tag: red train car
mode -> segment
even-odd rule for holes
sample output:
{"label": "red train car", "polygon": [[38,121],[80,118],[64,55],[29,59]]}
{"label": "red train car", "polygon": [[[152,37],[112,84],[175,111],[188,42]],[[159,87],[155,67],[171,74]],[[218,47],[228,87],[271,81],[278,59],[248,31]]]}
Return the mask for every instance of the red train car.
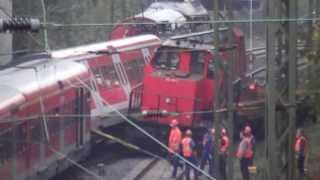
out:
{"label": "red train car", "polygon": [[82,79],[82,82],[88,82],[89,78],[89,72],[85,65],[74,62],[54,62],[49,59],[42,59],[21,64],[15,67],[9,68],[0,72],[0,175],[1,179],[11,180],[24,179],[47,179],[60,172],[72,164],[65,158],[60,156],[59,153],[64,154],[69,158],[76,162],[88,154],[90,147],[90,123],[89,119],[90,107],[88,92],[77,79]]}
{"label": "red train car", "polygon": [[188,23],[193,21],[196,22],[205,21],[209,19],[209,15],[205,7],[198,1],[184,1],[180,2],[168,1],[163,2],[156,2],[152,3],[149,7],[142,12],[132,17],[127,18],[120,23],[114,26],[110,34],[110,39],[119,39],[127,37],[134,36],[141,34],[153,34],[157,35],[161,37],[166,37],[171,36],[176,34],[187,33],[208,29],[208,23]]}
{"label": "red train car", "polygon": [[[223,72],[218,72],[220,75],[218,80],[214,77],[215,65],[214,61],[215,57],[207,47],[203,47],[203,43],[198,47],[191,44],[184,47],[183,41],[177,41],[175,46],[160,47],[151,63],[145,66],[144,72],[145,74],[143,84],[132,92],[130,102],[130,113],[138,110],[140,115],[142,115],[144,122],[152,122],[154,123],[168,125],[173,118],[177,119],[180,125],[187,127],[194,127],[207,126],[212,120],[212,118],[206,118],[206,114],[196,112],[211,111],[214,100],[214,86],[221,86],[224,82]],[[233,60],[236,73],[238,77],[244,76],[246,71],[246,59],[243,33],[235,27],[232,31],[235,39],[236,47],[231,51],[221,51],[220,54],[224,61]],[[191,48],[186,48],[188,46]]]}
{"label": "red train car", "polygon": [[93,123],[95,127],[99,126],[108,127],[123,122],[123,119],[119,118],[105,118],[114,110],[109,106],[111,105],[118,110],[125,111],[128,107],[129,95],[132,89],[142,83],[143,77],[143,68],[152,58],[156,49],[160,46],[161,42],[159,38],[153,35],[142,35],[105,42],[55,51],[51,53],[51,57],[56,60],[70,60],[85,63],[92,73],[92,84],[94,91],[90,94],[97,97],[93,97],[92,106],[92,114],[95,119]]}

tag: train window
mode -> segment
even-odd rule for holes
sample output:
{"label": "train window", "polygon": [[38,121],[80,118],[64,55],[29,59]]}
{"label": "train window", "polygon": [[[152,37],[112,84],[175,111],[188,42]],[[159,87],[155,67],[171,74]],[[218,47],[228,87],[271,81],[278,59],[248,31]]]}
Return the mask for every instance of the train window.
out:
{"label": "train window", "polygon": [[41,131],[42,131],[41,127],[42,117],[38,117],[38,118],[31,120],[30,123],[31,139],[33,141],[40,141],[41,137]]}
{"label": "train window", "polygon": [[135,85],[142,80],[143,76],[143,65],[140,65],[142,64],[138,62],[144,62],[141,60],[135,60],[128,62],[124,64],[124,66],[126,70],[128,78],[131,83],[131,85]]}
{"label": "train window", "polygon": [[59,114],[59,108],[57,108],[52,111],[48,112],[47,123],[48,123],[49,131],[50,135],[53,135],[59,132],[59,117],[58,117],[55,115]]}
{"label": "train window", "polygon": [[9,128],[5,130],[7,132],[0,132],[1,133],[0,138],[0,166],[4,164],[12,158],[13,152],[13,145],[9,138],[11,138],[13,134],[11,128]]}
{"label": "train window", "polygon": [[210,61],[208,65],[207,77],[210,79],[213,79],[214,77],[215,68],[214,63],[213,61]]}
{"label": "train window", "polygon": [[167,51],[163,50],[159,50],[156,54],[155,60],[154,64],[156,67],[165,68],[167,63],[167,57],[168,55]]}
{"label": "train window", "polygon": [[192,55],[191,60],[191,64],[190,69],[191,67],[191,73],[194,74],[203,74],[204,68],[204,61],[205,61],[204,57],[204,53],[199,52],[197,51],[193,51],[191,57]]}
{"label": "train window", "polygon": [[27,122],[25,122],[20,124],[15,127],[16,129],[16,134],[15,139],[18,140],[17,143],[17,151],[21,153],[26,151],[27,149],[28,142],[27,141]]}
{"label": "train window", "polygon": [[172,53],[169,53],[168,62],[168,67],[172,69],[177,69],[179,65],[180,60],[178,54],[174,52],[170,52]]}
{"label": "train window", "polygon": [[179,67],[180,59],[177,52],[172,50],[163,48],[156,53],[154,65],[158,68],[167,69],[165,68],[176,69]]}
{"label": "train window", "polygon": [[114,84],[114,82],[119,81],[118,78],[118,77],[115,70],[113,65],[111,63],[110,65],[102,66],[101,69],[101,73],[103,77],[103,85],[108,88],[112,88],[112,87]]}

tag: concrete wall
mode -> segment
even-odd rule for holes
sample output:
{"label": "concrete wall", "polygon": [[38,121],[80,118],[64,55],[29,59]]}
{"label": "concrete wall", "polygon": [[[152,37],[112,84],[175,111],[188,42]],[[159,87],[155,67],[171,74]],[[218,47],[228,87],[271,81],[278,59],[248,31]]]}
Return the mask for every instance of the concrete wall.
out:
{"label": "concrete wall", "polygon": [[[8,63],[11,59],[12,44],[12,35],[8,33],[4,34],[1,33],[0,36],[0,65],[3,65]],[[0,18],[8,18],[8,14],[9,15],[11,16],[12,12],[12,5],[11,0],[0,0]],[[6,54],[8,55],[3,55]]]}

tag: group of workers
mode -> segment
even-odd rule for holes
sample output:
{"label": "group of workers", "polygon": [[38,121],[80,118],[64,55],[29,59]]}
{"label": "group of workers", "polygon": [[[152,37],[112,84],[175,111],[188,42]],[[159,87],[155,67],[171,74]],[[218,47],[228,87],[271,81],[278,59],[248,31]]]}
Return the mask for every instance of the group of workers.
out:
{"label": "group of workers", "polygon": [[[202,151],[200,159],[200,166],[198,166],[198,156],[196,143],[192,137],[192,131],[189,129],[184,132],[184,137],[178,125],[178,121],[174,119],[170,123],[171,129],[168,143],[170,160],[173,167],[172,178],[176,178],[178,168],[183,169],[184,165],[185,164],[185,174],[186,180],[190,180],[190,171],[193,169],[195,180],[199,178],[200,172],[195,167],[201,168],[202,172],[207,164],[208,166],[208,174],[213,177],[215,177],[214,170],[218,170],[220,175],[220,180],[226,180],[226,161],[229,154],[228,147],[229,149],[229,137],[225,128],[221,128],[220,136],[217,143],[214,143],[216,132],[214,128],[210,129],[203,137],[202,142]],[[253,162],[255,151],[255,139],[252,132],[251,127],[247,125],[240,134],[240,142],[236,151],[236,156],[239,160],[240,164],[240,168],[243,180],[250,180],[249,171],[249,167],[253,166]],[[297,168],[300,175],[304,176],[304,164],[306,152],[307,138],[304,136],[303,129],[298,129],[297,131],[295,145],[294,149],[295,151],[297,163]],[[214,157],[218,157],[219,165],[219,169],[214,169]],[[214,156],[214,144],[218,144],[218,156]],[[178,155],[180,155],[190,163],[181,163],[182,162]]]}
{"label": "group of workers", "polygon": [[[194,179],[198,180],[199,176],[199,171],[194,167],[198,167],[198,156],[196,143],[192,137],[192,132],[190,129],[186,130],[184,136],[178,126],[178,120],[172,120],[170,125],[171,127],[168,144],[169,150],[170,160],[173,167],[172,178],[176,178],[178,168],[180,167],[183,168],[183,163],[179,159],[178,155],[182,155],[184,159],[190,163],[185,163],[185,174],[186,180],[190,180],[190,170],[193,169],[194,175]],[[254,137],[252,134],[250,126],[246,126],[241,134],[241,140],[239,146],[237,150],[236,155],[240,160],[240,165],[242,176],[244,180],[249,180],[249,166],[253,165],[254,150],[254,146],[255,142]],[[214,170],[214,147],[215,135],[216,133],[214,128],[212,128],[203,136],[202,145],[202,151],[200,159],[200,164],[199,169],[204,170],[205,166],[208,165],[208,172],[210,176],[215,177]],[[226,162],[229,155],[229,139],[226,128],[222,128],[220,133],[219,142],[215,144],[219,145],[217,152],[218,153],[219,169],[215,169],[219,171],[221,180],[226,180]]]}

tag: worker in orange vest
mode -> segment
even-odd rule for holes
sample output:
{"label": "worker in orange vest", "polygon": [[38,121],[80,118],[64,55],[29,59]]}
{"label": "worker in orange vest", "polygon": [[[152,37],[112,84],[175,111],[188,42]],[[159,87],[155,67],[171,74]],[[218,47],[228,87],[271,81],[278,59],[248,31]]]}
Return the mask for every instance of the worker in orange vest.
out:
{"label": "worker in orange vest", "polygon": [[222,180],[226,180],[226,162],[228,155],[229,142],[229,138],[227,134],[227,130],[224,128],[222,128],[221,131],[221,135],[219,151],[219,169],[220,175]]}
{"label": "worker in orange vest", "polygon": [[295,149],[296,156],[297,160],[297,167],[299,172],[301,176],[304,176],[304,164],[306,151],[307,141],[306,137],[304,136],[303,129],[298,129],[296,134]]}
{"label": "worker in orange vest", "polygon": [[180,152],[180,147],[182,136],[182,134],[178,126],[178,121],[175,119],[173,119],[170,124],[171,128],[168,142],[169,152],[169,156],[171,163],[173,167],[172,176],[172,178],[175,178],[176,176],[179,165],[179,160],[175,153],[179,154]]}
{"label": "worker in orange vest", "polygon": [[246,126],[243,132],[240,143],[238,147],[236,155],[240,160],[240,167],[243,179],[244,180],[249,180],[249,169],[248,169],[252,162],[254,154],[254,150],[253,137],[250,126]]}
{"label": "worker in orange vest", "polygon": [[[187,130],[186,132],[186,136],[182,139],[182,153],[184,158],[191,163],[196,166],[197,166],[196,156],[195,151],[195,143],[192,138],[192,132],[191,130]],[[190,170],[191,166],[187,164],[186,163],[185,174],[186,180],[190,180]],[[194,179],[197,180],[198,180],[198,173],[196,169],[194,168],[192,168],[194,173]]]}

